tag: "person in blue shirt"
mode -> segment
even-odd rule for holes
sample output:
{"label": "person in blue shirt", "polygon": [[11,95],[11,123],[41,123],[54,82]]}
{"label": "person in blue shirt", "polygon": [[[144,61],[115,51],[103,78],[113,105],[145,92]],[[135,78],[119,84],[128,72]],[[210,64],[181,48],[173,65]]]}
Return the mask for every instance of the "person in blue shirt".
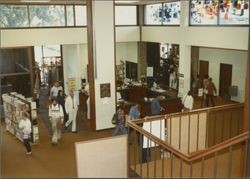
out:
{"label": "person in blue shirt", "polygon": [[140,115],[140,113],[138,109],[139,104],[137,103],[136,103],[130,108],[129,115],[131,120],[139,119]]}
{"label": "person in blue shirt", "polygon": [[161,106],[159,102],[159,96],[155,97],[157,98],[153,98],[153,100],[151,102],[151,114],[154,115],[160,115],[160,113],[163,109],[164,110]]}

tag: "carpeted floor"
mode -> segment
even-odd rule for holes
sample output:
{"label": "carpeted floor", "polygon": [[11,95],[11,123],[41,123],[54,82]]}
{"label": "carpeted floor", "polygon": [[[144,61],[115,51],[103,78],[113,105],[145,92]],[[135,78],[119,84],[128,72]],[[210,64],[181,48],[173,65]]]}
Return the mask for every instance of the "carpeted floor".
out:
{"label": "carpeted floor", "polygon": [[[40,119],[42,119],[50,135],[52,135],[52,128],[51,124],[49,120],[48,113],[48,109],[46,105],[46,104],[48,100],[48,90],[44,89],[43,88],[40,92],[39,105],[40,103],[39,110],[38,114]],[[85,116],[85,114],[84,116],[79,108],[77,115],[77,131],[89,130],[88,125]],[[67,132],[71,132],[71,125],[66,129],[65,130],[63,126],[62,128],[62,132],[64,133]]]}

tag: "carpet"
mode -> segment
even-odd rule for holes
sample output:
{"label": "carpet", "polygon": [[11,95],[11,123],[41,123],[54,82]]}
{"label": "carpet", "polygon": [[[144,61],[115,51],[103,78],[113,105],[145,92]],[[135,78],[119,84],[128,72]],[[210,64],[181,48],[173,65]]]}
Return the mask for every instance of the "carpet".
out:
{"label": "carpet", "polygon": [[[45,125],[50,135],[52,135],[52,128],[51,124],[49,120],[48,113],[48,90],[44,89],[43,88],[40,92],[39,104],[39,108],[38,113],[39,119],[41,119]],[[78,110],[76,124],[77,131],[89,130],[85,117],[80,110]],[[63,126],[62,128],[62,133],[71,132],[71,123],[66,130]]]}

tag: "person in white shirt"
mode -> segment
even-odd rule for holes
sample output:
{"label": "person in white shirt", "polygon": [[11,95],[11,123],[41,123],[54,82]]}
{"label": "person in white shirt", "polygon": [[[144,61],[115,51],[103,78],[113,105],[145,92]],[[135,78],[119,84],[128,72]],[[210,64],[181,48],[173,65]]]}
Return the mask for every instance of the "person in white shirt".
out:
{"label": "person in white shirt", "polygon": [[68,127],[70,123],[72,123],[72,127],[71,131],[76,133],[77,132],[76,129],[76,118],[78,107],[77,101],[75,96],[74,95],[74,91],[72,90],[70,90],[70,94],[67,97],[65,103],[65,108],[67,115],[68,113],[69,118],[65,125],[65,129],[66,128]]}
{"label": "person in white shirt", "polygon": [[61,139],[61,129],[64,119],[64,115],[62,106],[58,104],[55,98],[52,99],[52,103],[49,107],[49,119],[52,125],[52,129],[53,133],[52,138],[52,144],[56,144],[59,142],[57,141]]}
{"label": "person in white shirt", "polygon": [[29,141],[29,137],[31,133],[32,129],[31,128],[31,122],[29,118],[30,118],[28,113],[24,111],[23,116],[18,126],[22,131],[23,137],[22,135],[24,145],[27,151],[26,153],[27,155],[31,155],[32,153],[31,147]]}
{"label": "person in white shirt", "polygon": [[184,108],[181,110],[185,111],[189,111],[193,109],[193,99],[192,92],[190,91],[183,97],[182,102],[183,106],[184,104]]}
{"label": "person in white shirt", "polygon": [[50,90],[50,100],[57,97],[59,89],[60,90],[64,91],[63,90],[62,85],[61,87],[58,81],[56,81],[54,85]]}

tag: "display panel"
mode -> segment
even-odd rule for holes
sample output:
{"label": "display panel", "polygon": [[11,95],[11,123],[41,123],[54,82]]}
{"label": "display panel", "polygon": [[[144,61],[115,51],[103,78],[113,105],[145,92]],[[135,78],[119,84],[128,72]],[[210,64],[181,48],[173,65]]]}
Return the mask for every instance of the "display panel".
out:
{"label": "display panel", "polygon": [[162,3],[160,4],[155,4],[145,5],[145,25],[161,25],[162,23]]}
{"label": "display panel", "polygon": [[224,0],[220,0],[219,9],[219,24],[224,25],[249,25],[249,1],[247,0],[230,0],[232,1]]}
{"label": "display panel", "polygon": [[173,2],[169,3],[163,3],[163,13],[162,11],[163,17],[163,24],[166,25],[179,25],[180,23],[180,2]]}
{"label": "display panel", "polygon": [[115,6],[115,25],[137,25],[137,7],[135,6]]}
{"label": "display panel", "polygon": [[190,25],[217,25],[218,15],[218,0],[191,0],[190,5]]}
{"label": "display panel", "polygon": [[0,74],[17,73],[26,73],[30,71],[29,66],[29,58],[28,49],[26,48],[18,48],[16,49],[1,49],[0,52]]}

